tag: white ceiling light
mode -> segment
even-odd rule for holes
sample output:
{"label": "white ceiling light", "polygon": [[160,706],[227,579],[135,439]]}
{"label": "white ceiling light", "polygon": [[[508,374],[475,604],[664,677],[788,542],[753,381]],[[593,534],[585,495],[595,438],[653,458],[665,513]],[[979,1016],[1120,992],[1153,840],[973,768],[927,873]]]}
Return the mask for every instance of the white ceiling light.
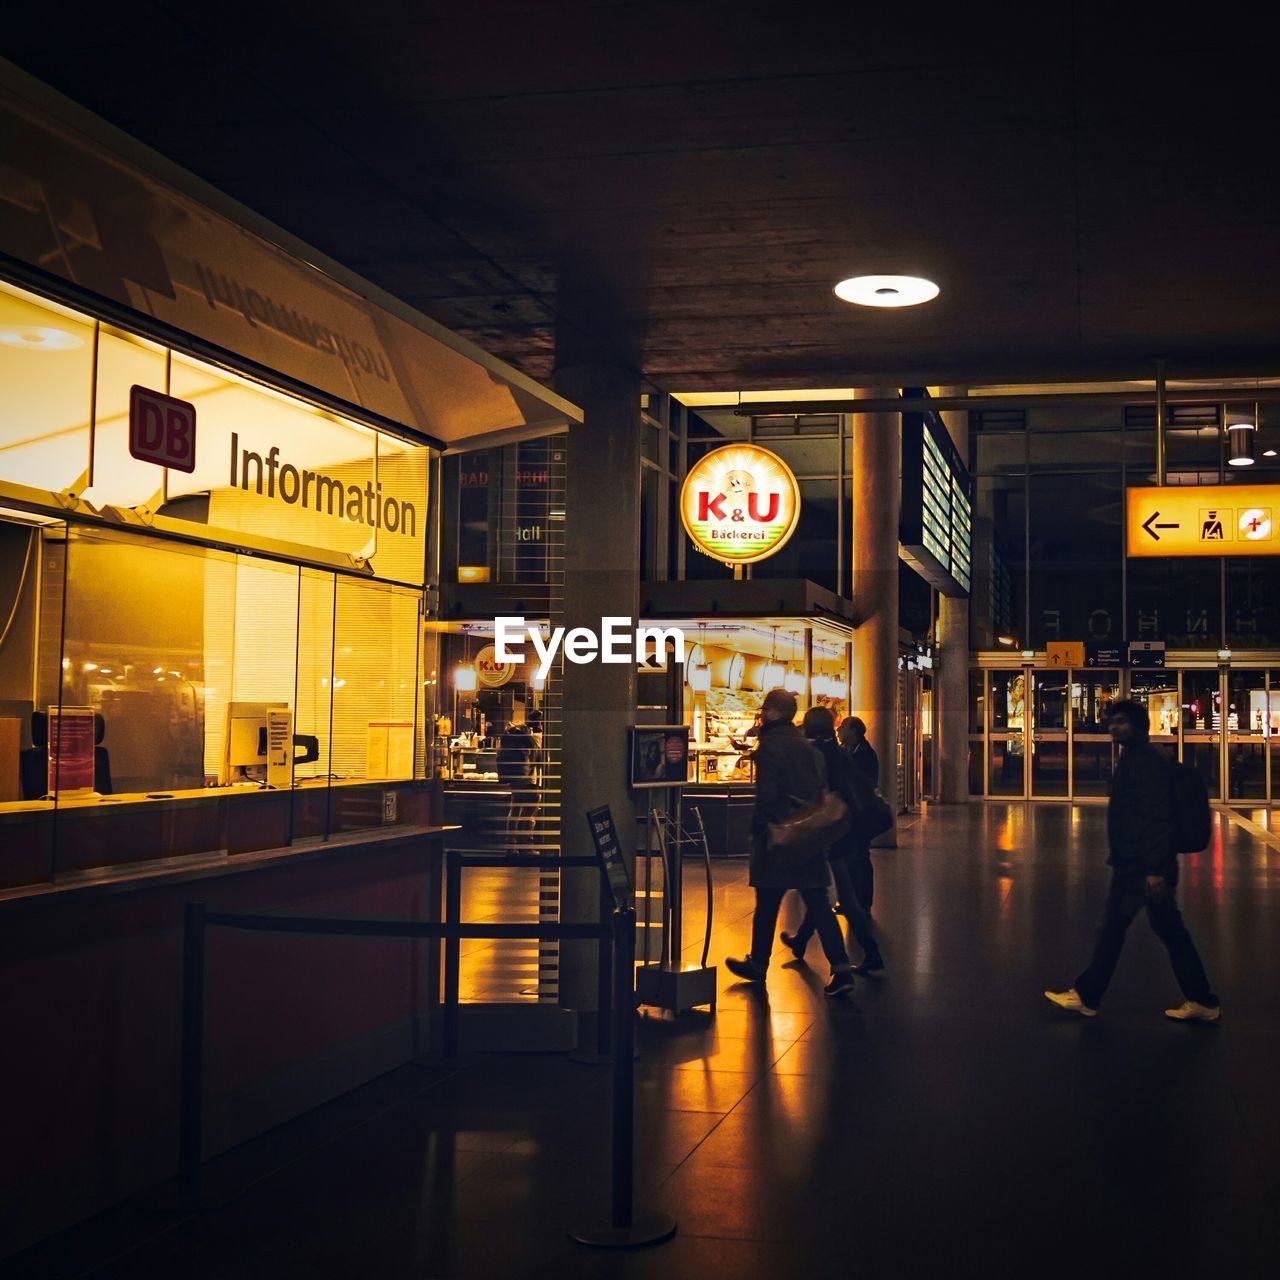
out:
{"label": "white ceiling light", "polygon": [[37,351],[54,351],[74,349],[83,345],[84,339],[73,333],[51,326],[19,325],[0,325],[0,345],[16,348]]}
{"label": "white ceiling light", "polygon": [[1237,467],[1253,465],[1256,435],[1254,422],[1239,421],[1228,424],[1227,430],[1229,450],[1228,464]]}
{"label": "white ceiling light", "polygon": [[936,283],[920,277],[893,275],[868,275],[845,279],[835,286],[834,292],[842,300],[860,305],[882,307],[903,307],[921,304],[936,298],[940,291]]}

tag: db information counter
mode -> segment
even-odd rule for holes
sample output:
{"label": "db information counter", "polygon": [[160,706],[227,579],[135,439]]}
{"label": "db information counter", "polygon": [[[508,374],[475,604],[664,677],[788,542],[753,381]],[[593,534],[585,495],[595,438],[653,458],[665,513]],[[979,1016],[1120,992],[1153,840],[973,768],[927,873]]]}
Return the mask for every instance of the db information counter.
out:
{"label": "db information counter", "polygon": [[[0,1088],[11,1103],[0,1183],[0,1258],[173,1174],[177,1151],[180,931],[184,903],[200,899],[214,909],[430,919],[439,909],[439,814],[430,789],[432,650],[423,644],[424,591],[435,538],[435,450],[497,433],[538,434],[581,416],[564,402],[314,253],[3,63],[0,70],[0,466],[0,1019],[6,1039]],[[209,952],[206,1154],[225,1148],[400,1064],[425,1047],[435,995],[432,947],[246,935],[216,940]]]}

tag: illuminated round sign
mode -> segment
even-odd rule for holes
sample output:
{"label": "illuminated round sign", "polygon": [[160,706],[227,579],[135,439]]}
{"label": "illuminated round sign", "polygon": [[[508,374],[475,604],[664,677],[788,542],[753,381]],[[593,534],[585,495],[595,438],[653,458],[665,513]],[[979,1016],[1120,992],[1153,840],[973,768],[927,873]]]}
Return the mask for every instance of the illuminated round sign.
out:
{"label": "illuminated round sign", "polygon": [[1241,539],[1249,541],[1260,541],[1269,540],[1272,536],[1272,527],[1271,510],[1267,508],[1247,508],[1240,513],[1238,522]]}
{"label": "illuminated round sign", "polygon": [[516,665],[497,662],[495,646],[489,643],[481,649],[476,657],[475,666],[480,685],[487,688],[497,688],[506,684],[515,676]]}
{"label": "illuminated round sign", "polygon": [[685,530],[700,551],[726,564],[743,564],[761,560],[779,551],[793,533],[799,516],[800,500],[798,484],[793,473],[777,455],[753,444],[730,444],[709,452],[690,469],[681,490],[680,511]]}

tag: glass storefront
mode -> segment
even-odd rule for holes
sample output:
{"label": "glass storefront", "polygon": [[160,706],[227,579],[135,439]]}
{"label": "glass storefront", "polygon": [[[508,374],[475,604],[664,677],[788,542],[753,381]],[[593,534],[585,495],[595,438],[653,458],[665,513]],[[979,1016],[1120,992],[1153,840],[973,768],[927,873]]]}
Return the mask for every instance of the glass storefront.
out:
{"label": "glass storefront", "polygon": [[[1280,804],[1280,669],[1257,667],[1189,667],[1129,672],[1116,669],[1043,670],[1032,667],[975,669],[969,675],[970,794],[976,797],[1092,800],[1106,797],[1118,754],[1105,728],[1109,706],[1123,695],[1145,706],[1151,721],[1151,741],[1171,759],[1180,759],[1202,773],[1212,798],[1234,804]],[[1025,689],[1031,688],[1029,711],[1024,715]]]}
{"label": "glass storefront", "polygon": [[[174,857],[212,858],[327,839],[339,833],[418,821],[429,753],[422,704],[421,602],[426,561],[428,448],[137,336],[7,283],[0,283],[0,328],[18,338],[0,343],[0,459],[0,849],[0,886],[21,885]],[[143,457],[133,396],[139,391],[192,416],[189,456],[167,463]]]}

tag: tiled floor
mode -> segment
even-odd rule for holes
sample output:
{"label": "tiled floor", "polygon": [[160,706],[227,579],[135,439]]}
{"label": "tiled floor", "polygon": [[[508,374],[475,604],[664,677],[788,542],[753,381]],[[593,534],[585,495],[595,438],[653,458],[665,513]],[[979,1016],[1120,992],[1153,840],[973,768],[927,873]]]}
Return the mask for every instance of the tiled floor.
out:
{"label": "tiled floor", "polygon": [[[643,1021],[637,1074],[639,1199],[679,1219],[673,1242],[630,1254],[597,1253],[569,1242],[567,1228],[607,1217],[609,1072],[551,1056],[487,1057],[451,1072],[406,1068],[208,1166],[208,1210],[193,1219],[126,1206],[16,1261],[13,1277],[454,1277],[569,1277],[1014,1276],[1256,1276],[1276,1274],[1280,1151],[1280,840],[1252,821],[1222,818],[1211,850],[1185,864],[1182,905],[1224,1002],[1224,1023],[1213,1029],[1167,1023],[1160,1010],[1178,998],[1162,950],[1139,920],[1101,1017],[1089,1023],[1053,1011],[1039,995],[1045,985],[1068,985],[1086,954],[1105,883],[1103,809],[999,804],[933,810],[904,830],[899,850],[877,854],[877,910],[889,972],[859,983],[853,1001],[824,1000],[826,968],[814,943],[807,966],[776,952],[766,992],[735,983],[722,968],[719,1014]],[[712,962],[745,950],[751,900],[742,863],[717,867]],[[690,901],[687,938],[701,927]]]}

